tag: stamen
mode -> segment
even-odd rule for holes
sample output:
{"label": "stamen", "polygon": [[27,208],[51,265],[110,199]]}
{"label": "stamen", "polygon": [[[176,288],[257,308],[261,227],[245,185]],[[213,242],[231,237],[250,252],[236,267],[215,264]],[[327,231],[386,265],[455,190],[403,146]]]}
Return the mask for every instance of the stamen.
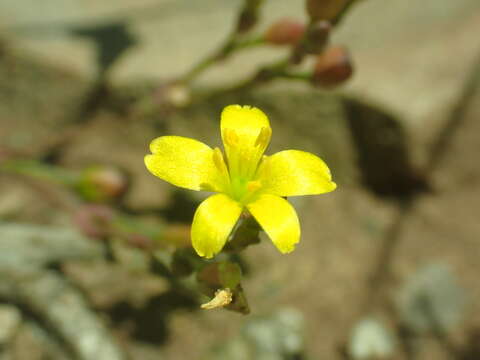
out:
{"label": "stamen", "polygon": [[262,145],[262,147],[266,147],[270,139],[272,131],[271,130],[269,127],[262,127],[256,139],[254,146],[256,147],[260,145]]}
{"label": "stamen", "polygon": [[207,183],[201,183],[199,186],[200,189],[199,190],[203,191],[207,191],[212,192],[216,191],[213,186]]}
{"label": "stamen", "polygon": [[247,184],[247,191],[251,193],[256,191],[262,187],[262,185],[260,181],[256,180],[257,181],[249,181]]}
{"label": "stamen", "polygon": [[222,152],[221,151],[218,147],[216,147],[213,152],[213,155],[212,155],[214,163],[218,170],[223,173],[225,169],[225,165]]}
{"label": "stamen", "polygon": [[228,128],[224,130],[224,134],[226,144],[232,147],[236,146],[238,144],[239,140],[237,133],[232,129]]}

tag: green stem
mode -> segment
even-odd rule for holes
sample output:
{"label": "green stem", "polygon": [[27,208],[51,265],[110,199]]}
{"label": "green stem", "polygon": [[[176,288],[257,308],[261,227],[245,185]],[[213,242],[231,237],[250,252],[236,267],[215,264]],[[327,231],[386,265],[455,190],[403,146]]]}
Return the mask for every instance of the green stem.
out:
{"label": "green stem", "polygon": [[294,72],[284,71],[286,72],[278,73],[276,77],[292,80],[306,81],[308,82],[312,79],[312,74],[309,72]]}
{"label": "green stem", "polygon": [[236,34],[232,34],[227,39],[223,45],[217,50],[210,54],[192,67],[193,68],[180,78],[178,82],[185,83],[189,83],[210,67],[232,55],[235,52],[246,49],[255,47],[264,44],[264,37],[254,37],[242,40],[238,40]]}
{"label": "green stem", "polygon": [[350,0],[345,6],[340,13],[338,13],[336,17],[332,20],[332,24],[334,25],[337,25],[343,18],[348,12],[352,6],[353,5],[359,2],[359,0]]}
{"label": "green stem", "polygon": [[234,93],[244,91],[256,86],[264,84],[278,78],[283,78],[293,80],[310,81],[311,77],[310,73],[291,72],[287,70],[290,66],[290,59],[288,56],[287,58],[261,67],[253,76],[232,86],[218,89],[206,95],[206,98],[212,98],[225,93]]}

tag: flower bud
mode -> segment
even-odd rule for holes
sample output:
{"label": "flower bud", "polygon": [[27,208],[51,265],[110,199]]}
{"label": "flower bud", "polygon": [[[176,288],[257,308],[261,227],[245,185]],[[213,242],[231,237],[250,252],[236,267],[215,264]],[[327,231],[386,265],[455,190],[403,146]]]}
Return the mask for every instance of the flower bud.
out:
{"label": "flower bud", "polygon": [[324,53],[318,56],[315,66],[312,81],[314,85],[325,87],[333,87],[341,84],[350,78],[353,72],[353,66],[348,52],[345,47],[338,46],[334,47],[331,47],[324,51]]}
{"label": "flower bud", "polygon": [[125,193],[128,187],[128,180],[125,174],[117,168],[98,166],[87,169],[82,175],[78,187],[79,192],[88,200],[98,202],[108,201],[119,197]]}
{"label": "flower bud", "polygon": [[323,20],[334,20],[340,13],[345,7],[348,4],[349,0],[307,0],[306,4],[307,12],[310,17],[312,21]]}
{"label": "flower bud", "polygon": [[305,32],[305,25],[297,21],[290,19],[286,18],[277,21],[270,26],[266,32],[264,37],[266,42],[275,45],[293,45],[299,42],[299,41],[303,36]]}

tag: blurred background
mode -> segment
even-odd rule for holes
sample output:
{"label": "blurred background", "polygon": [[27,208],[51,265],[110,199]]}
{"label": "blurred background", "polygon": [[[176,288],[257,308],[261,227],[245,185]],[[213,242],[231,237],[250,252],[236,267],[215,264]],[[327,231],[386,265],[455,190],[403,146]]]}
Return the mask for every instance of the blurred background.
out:
{"label": "blurred background", "polygon": [[[425,0],[420,2],[371,0],[197,0],[0,0],[0,359],[209,359],[305,360],[310,359],[480,359],[480,289],[478,285],[480,242],[480,168],[477,157],[480,153],[480,4],[478,0]],[[330,167],[339,189],[323,196],[291,198],[302,223],[302,240],[292,254],[282,256],[261,233],[257,244],[221,254],[213,262],[200,259],[190,248],[189,228],[195,209],[206,195],[178,189],[152,176],[142,163],[151,139],[167,134],[193,137],[213,146],[220,146],[219,117],[223,106],[235,103],[258,106],[269,116],[274,134],[267,154],[288,148],[310,151],[322,157]],[[234,301],[223,309],[200,309],[222,285],[225,272],[235,278]],[[246,235],[257,240],[257,229]]]}

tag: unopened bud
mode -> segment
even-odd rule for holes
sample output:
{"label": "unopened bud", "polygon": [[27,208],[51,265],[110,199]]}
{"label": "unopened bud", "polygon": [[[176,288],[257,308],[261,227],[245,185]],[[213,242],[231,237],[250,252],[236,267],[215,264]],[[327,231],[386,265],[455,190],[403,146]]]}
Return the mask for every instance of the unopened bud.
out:
{"label": "unopened bud", "polygon": [[117,168],[111,167],[105,167],[93,167],[86,170],[82,176],[78,188],[80,193],[86,198],[91,201],[105,201],[117,198],[124,194],[128,187],[128,180],[125,174]]}
{"label": "unopened bud", "polygon": [[344,47],[339,46],[335,47],[332,47],[326,50],[323,54],[319,55],[315,66],[312,81],[314,85],[325,87],[333,87],[341,84],[350,78],[353,72],[353,66],[348,52]]}
{"label": "unopened bud", "polygon": [[307,0],[306,4],[307,12],[310,17],[312,21],[321,20],[334,20],[351,0]]}
{"label": "unopened bud", "polygon": [[264,37],[266,42],[275,45],[296,45],[303,36],[305,32],[305,25],[297,21],[290,19],[286,18],[278,21],[274,23],[270,26],[266,32]]}

